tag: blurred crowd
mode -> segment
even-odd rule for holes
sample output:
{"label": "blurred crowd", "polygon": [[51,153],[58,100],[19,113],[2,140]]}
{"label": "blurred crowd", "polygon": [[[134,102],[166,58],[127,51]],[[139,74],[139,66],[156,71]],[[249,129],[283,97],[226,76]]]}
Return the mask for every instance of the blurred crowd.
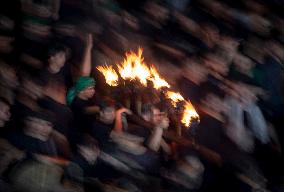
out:
{"label": "blurred crowd", "polygon": [[[10,0],[0,2],[0,169],[0,191],[22,191],[26,192],[53,191],[215,191],[272,191],[279,192],[284,190],[284,161],[283,157],[284,137],[283,121],[284,115],[284,32],[283,1],[245,0],[236,1],[222,0],[32,0]],[[105,64],[114,64],[120,62],[128,50],[136,50],[142,46],[145,60],[156,66],[160,73],[172,86],[194,105],[200,117],[200,122],[193,131],[181,130],[182,136],[176,132],[176,119],[174,109],[168,106],[160,94],[144,93],[138,95],[141,100],[141,109],[139,113],[129,106],[126,102],[135,102],[136,96],[113,92],[95,67]]]}

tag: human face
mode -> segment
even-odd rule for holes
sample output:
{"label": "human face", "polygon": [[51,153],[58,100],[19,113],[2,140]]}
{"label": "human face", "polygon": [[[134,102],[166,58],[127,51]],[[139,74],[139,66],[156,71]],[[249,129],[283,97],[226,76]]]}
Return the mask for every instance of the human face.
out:
{"label": "human face", "polygon": [[106,108],[101,112],[100,113],[100,120],[105,123],[108,124],[112,124],[114,122],[115,118],[115,109],[112,107],[108,107]]}
{"label": "human face", "polygon": [[9,121],[11,115],[10,112],[10,108],[8,104],[7,106],[7,104],[0,101],[0,123],[1,121],[4,125],[5,122]]}
{"label": "human face", "polygon": [[152,122],[156,125],[160,124],[160,122],[161,122],[164,115],[159,109],[155,108],[153,108],[152,111]]}
{"label": "human face", "polygon": [[33,117],[28,117],[27,121],[26,119],[26,124],[27,130],[26,128],[28,135],[29,135],[43,141],[47,141],[52,131],[52,124],[49,122],[39,118]]}
{"label": "human face", "polygon": [[95,92],[95,88],[96,87],[92,86],[90,87],[89,87],[85,89],[78,94],[79,98],[84,99],[90,99],[94,96]]}
{"label": "human face", "polygon": [[59,72],[64,65],[66,61],[66,53],[62,51],[60,52],[59,52],[49,58],[49,68],[50,68],[52,72],[57,73]]}

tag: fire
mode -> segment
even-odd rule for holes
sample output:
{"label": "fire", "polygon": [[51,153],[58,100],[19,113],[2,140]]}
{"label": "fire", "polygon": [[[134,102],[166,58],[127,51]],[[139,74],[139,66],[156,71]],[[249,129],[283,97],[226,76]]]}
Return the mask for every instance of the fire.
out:
{"label": "fire", "polygon": [[118,84],[118,76],[116,72],[115,71],[112,66],[108,66],[107,65],[103,66],[100,66],[96,68],[104,75],[107,85],[108,83],[111,86],[117,86]]}
{"label": "fire", "polygon": [[140,47],[137,54],[133,52],[126,53],[126,57],[123,62],[119,65],[118,64],[118,69],[121,76],[124,80],[132,80],[136,79],[140,81],[140,83],[144,85],[145,87],[147,84],[147,80],[151,75],[149,68],[144,62],[144,58],[142,57],[142,53],[143,51]]}
{"label": "fire", "polygon": [[[137,53],[131,51],[126,53],[123,62],[117,65],[119,73],[122,79],[127,80],[138,80],[143,86],[147,86],[147,80],[153,82],[154,88],[158,90],[163,87],[170,88],[170,86],[165,79],[161,78],[157,70],[154,66],[149,67],[144,63],[144,59],[142,56],[143,51],[142,48],[139,48]],[[199,116],[195,109],[189,100],[187,102],[184,98],[180,93],[167,90],[165,94],[167,98],[171,99],[171,103],[175,108],[180,101],[183,106],[183,112],[181,122],[183,124],[187,127],[189,127],[193,121],[193,120],[197,119],[199,122]],[[115,71],[112,66],[108,66],[100,66],[96,68],[104,75],[107,84],[111,86],[118,86],[118,75]]]}
{"label": "fire", "polygon": [[165,80],[161,78],[157,71],[153,66],[150,68],[144,63],[144,59],[142,56],[143,51],[142,48],[139,48],[137,53],[131,52],[126,53],[126,57],[123,62],[119,65],[118,64],[118,69],[119,73],[124,80],[132,80],[137,79],[142,85],[147,86],[147,80],[149,80],[153,82],[154,86],[155,89],[159,89],[163,87],[167,87],[169,88],[170,86]]}
{"label": "fire", "polygon": [[195,109],[191,103],[190,101],[185,101],[184,110],[181,122],[187,127],[189,127],[194,119],[198,119],[199,122],[199,116]]}
{"label": "fire", "polygon": [[166,97],[170,99],[173,106],[176,107],[178,102],[182,102],[180,101],[184,102],[182,103],[184,108],[182,117],[181,122],[187,127],[189,127],[194,119],[197,119],[199,122],[199,116],[195,109],[191,103],[190,101],[186,101],[182,96],[180,93],[173,92],[171,91],[167,91],[166,93]]}
{"label": "fire", "polygon": [[153,65],[150,69],[151,74],[151,78],[150,76],[149,80],[152,81],[155,89],[159,89],[163,87],[165,87],[169,88],[170,86],[164,79],[160,78],[160,76],[157,71],[154,67]]}
{"label": "fire", "polygon": [[177,103],[181,101],[184,101],[184,99],[180,93],[178,93],[171,91],[167,91],[166,93],[166,97],[172,100],[171,101],[171,102],[174,107],[176,107]]}

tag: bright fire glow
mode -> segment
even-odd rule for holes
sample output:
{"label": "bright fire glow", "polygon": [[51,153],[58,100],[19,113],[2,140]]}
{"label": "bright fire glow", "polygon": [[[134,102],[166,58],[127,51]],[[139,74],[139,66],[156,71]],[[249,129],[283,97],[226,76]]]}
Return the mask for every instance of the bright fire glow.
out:
{"label": "bright fire glow", "polygon": [[[119,73],[122,79],[127,80],[138,80],[143,86],[147,86],[147,80],[153,82],[154,88],[158,90],[164,87],[170,88],[170,86],[165,79],[161,78],[158,72],[154,66],[149,67],[144,63],[144,59],[142,56],[142,52],[143,52],[142,48],[139,48],[137,53],[132,52],[127,52],[125,56],[126,56],[122,63],[117,65]],[[195,109],[190,101],[186,101],[180,93],[167,90],[165,94],[167,98],[171,99],[171,103],[175,108],[177,105],[177,103],[182,102],[183,107],[183,112],[181,122],[187,127],[189,127],[194,119],[199,120],[199,116]],[[100,66],[96,68],[105,76],[106,83],[112,86],[118,86],[118,75],[115,71],[112,66],[104,66]]]}
{"label": "bright fire glow", "polygon": [[154,67],[153,65],[150,69],[151,74],[151,78],[150,76],[149,80],[152,81],[155,89],[159,89],[163,87],[165,87],[169,88],[170,86],[165,80],[161,78],[157,71]]}
{"label": "bright fire glow", "polygon": [[111,86],[117,86],[118,84],[118,76],[116,72],[115,71],[112,66],[108,66],[107,65],[103,66],[100,66],[96,68],[104,75],[107,85],[108,83]]}
{"label": "bright fire glow", "polygon": [[174,107],[176,107],[177,103],[181,101],[184,101],[184,99],[180,93],[178,93],[171,91],[167,91],[166,93],[166,97],[172,100],[171,101],[171,102]]}
{"label": "bright fire glow", "polygon": [[151,74],[148,66],[144,63],[144,58],[142,57],[142,53],[143,51],[140,47],[137,54],[133,52],[130,52],[126,53],[126,57],[123,62],[119,65],[118,64],[118,69],[121,76],[124,80],[132,80],[136,79],[142,84],[145,86],[147,85],[147,78],[148,80]]}
{"label": "bright fire glow", "polygon": [[184,110],[181,122],[187,127],[189,127],[193,119],[198,119],[199,121],[199,116],[195,109],[191,103],[190,101],[185,101]]}

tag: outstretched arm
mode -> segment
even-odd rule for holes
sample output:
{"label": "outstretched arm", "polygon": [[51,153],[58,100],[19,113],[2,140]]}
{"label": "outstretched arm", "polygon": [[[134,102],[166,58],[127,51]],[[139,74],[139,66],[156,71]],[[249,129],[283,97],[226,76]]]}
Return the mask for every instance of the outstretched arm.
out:
{"label": "outstretched arm", "polygon": [[83,76],[90,76],[91,72],[91,54],[93,45],[93,41],[92,34],[88,34],[86,37],[86,45],[84,54],[81,66],[81,71],[80,75]]}

